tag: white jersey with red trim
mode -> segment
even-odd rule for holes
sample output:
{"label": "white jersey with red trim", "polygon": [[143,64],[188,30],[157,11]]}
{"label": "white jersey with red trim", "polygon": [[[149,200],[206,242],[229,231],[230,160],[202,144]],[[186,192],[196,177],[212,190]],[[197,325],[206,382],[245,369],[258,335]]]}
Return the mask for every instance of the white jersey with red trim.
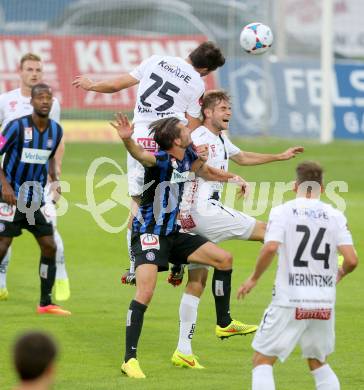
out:
{"label": "white jersey with red trim", "polygon": [[[209,155],[206,163],[210,166],[227,171],[228,171],[229,158],[239,153],[240,149],[233,144],[225,135],[221,134],[217,135],[204,126],[201,126],[192,132],[191,136],[194,144],[197,146],[205,144],[209,144]],[[207,201],[212,198],[218,201],[221,197],[224,183],[216,181],[208,181],[198,176],[196,179],[185,183],[183,196],[181,206],[181,213],[185,214],[196,208],[198,209],[205,205]]]}
{"label": "white jersey with red trim", "polygon": [[[30,103],[31,97],[28,97],[21,95],[21,90],[18,88],[4,93],[0,95],[0,124],[3,130],[9,122],[13,120],[32,113],[33,111],[33,107]],[[53,97],[53,102],[49,117],[54,120],[58,123],[60,123],[60,105],[57,99]]]}
{"label": "white jersey with red trim", "polygon": [[178,117],[184,124],[188,124],[184,114],[187,113],[193,117],[198,118],[200,114],[200,100],[205,90],[205,85],[199,73],[195,70],[191,64],[187,63],[184,59],[177,57],[154,55],[144,61],[134,70],[129,74],[141,82],[139,83],[133,121],[136,127],[144,127],[147,129],[150,123],[156,120],[171,117]]}
{"label": "white jersey with red trim", "polygon": [[347,222],[343,213],[329,205],[317,199],[309,199],[300,197],[275,207],[271,210],[264,242],[275,241],[280,243],[278,261],[278,266],[273,293],[272,304],[279,306],[318,309],[334,308],[336,293],[336,278],[338,269],[337,258],[337,247],[341,245],[353,245],[352,237],[347,227]]}

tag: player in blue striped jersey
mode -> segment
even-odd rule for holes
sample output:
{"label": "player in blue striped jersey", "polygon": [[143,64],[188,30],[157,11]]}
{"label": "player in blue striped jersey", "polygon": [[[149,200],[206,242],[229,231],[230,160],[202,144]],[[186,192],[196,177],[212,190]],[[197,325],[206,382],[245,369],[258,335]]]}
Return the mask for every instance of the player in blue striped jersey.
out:
{"label": "player in blue striped jersey", "polygon": [[[246,184],[243,180],[228,172],[209,167],[205,164],[208,149],[206,145],[201,145],[199,155],[193,150],[190,130],[178,119],[173,117],[156,121],[150,125],[150,132],[154,137],[154,141],[159,145],[160,151],[154,154],[145,150],[131,138],[133,133],[128,120],[125,116],[118,114],[116,123],[111,124],[117,129],[118,133],[129,153],[145,167],[144,188],[138,212],[133,221],[132,241],[132,249],[135,256],[136,278],[136,294],[130,305],[127,316],[126,337],[126,350],[124,362],[121,368],[123,373],[132,378],[146,378],[140,367],[136,355],[137,346],[142,328],[144,313],[152,298],[156,284],[158,271],[168,271],[168,262],[172,260],[176,264],[184,264],[188,262],[193,262],[212,265],[215,269],[216,276],[220,282],[220,288],[213,292],[229,302],[231,286],[232,255],[201,236],[179,232],[179,227],[177,223],[177,216],[185,182],[193,178],[196,174],[208,180],[215,180],[225,182],[231,179],[235,180],[241,185]],[[198,365],[194,360],[191,364]]]}
{"label": "player in blue striped jersey", "polygon": [[56,251],[52,224],[47,221],[41,209],[44,204],[43,192],[49,174],[53,182],[58,180],[54,156],[63,134],[61,126],[49,118],[53,98],[51,88],[45,84],[38,84],[32,87],[31,96],[31,103],[33,107],[33,114],[10,121],[0,136],[0,155],[4,154],[3,165],[0,169],[1,194],[0,199],[0,264],[3,259],[14,237],[19,236],[24,228],[28,230],[35,236],[41,250],[41,256],[39,269],[41,284],[41,297],[37,312],[41,314],[47,313],[62,315],[69,315],[70,313],[51,303],[51,294],[55,279],[56,267],[55,261]]}

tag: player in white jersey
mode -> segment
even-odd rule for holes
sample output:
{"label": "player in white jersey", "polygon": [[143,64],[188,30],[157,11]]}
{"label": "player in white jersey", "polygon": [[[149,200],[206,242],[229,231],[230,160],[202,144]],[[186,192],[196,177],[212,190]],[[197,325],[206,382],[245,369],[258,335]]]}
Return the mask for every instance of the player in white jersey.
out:
{"label": "player in white jersey", "polygon": [[[192,130],[200,125],[200,108],[199,101],[205,91],[205,87],[202,78],[224,64],[225,60],[219,48],[212,42],[204,42],[191,52],[187,59],[162,55],[155,55],[145,60],[132,72],[113,79],[95,82],[84,76],[77,76],[73,83],[76,87],[80,87],[86,90],[107,93],[113,93],[139,84],[133,120],[134,130],[133,138],[147,150],[152,152],[156,152],[157,146],[148,131],[148,126],[155,120],[170,117],[177,117]],[[143,187],[144,169],[142,165],[128,154],[127,164],[129,193],[132,198],[131,210],[136,210],[136,206],[139,202]],[[127,236],[128,247],[131,260],[130,272],[123,275],[123,283],[135,283],[134,264],[130,249],[131,226],[132,218],[130,218]]]}
{"label": "player in white jersey", "polygon": [[[33,108],[30,103],[31,95],[31,88],[42,80],[43,74],[41,58],[37,55],[32,53],[28,53],[23,55],[20,61],[19,73],[20,79],[20,88],[6,92],[0,95],[0,124],[3,130],[11,120],[33,113]],[[56,262],[57,266],[55,288],[55,296],[57,300],[66,300],[70,297],[69,281],[65,266],[63,242],[61,237],[56,227],[56,223],[54,191],[53,192],[48,184],[45,188],[46,211],[54,227],[54,236],[57,246]],[[4,300],[8,298],[8,292],[6,282],[6,275],[11,254],[11,248],[10,248],[0,266],[0,300]],[[62,160],[64,152],[64,143],[63,138],[55,156],[58,177],[60,176],[61,170]],[[52,108],[49,117],[59,123],[60,121],[60,105],[57,99],[53,98]]]}
{"label": "player in white jersey", "polygon": [[[181,227],[190,232],[201,235],[215,243],[232,239],[258,241],[262,241],[264,236],[266,224],[239,211],[225,206],[221,201],[223,186],[220,182],[207,181],[197,177],[195,181],[186,182],[180,212]],[[304,150],[300,147],[290,148],[281,154],[262,154],[243,151],[233,144],[222,132],[227,129],[231,115],[231,108],[230,99],[226,92],[221,90],[207,91],[202,101],[202,107],[203,125],[192,132],[192,139],[195,146],[208,145],[209,149],[208,165],[227,171],[229,159],[240,165],[256,165],[276,161],[288,160]],[[180,331],[178,345],[176,350],[172,357],[173,364],[186,367],[196,368],[200,366],[192,352],[191,343],[196,324],[198,304],[206,283],[208,272],[208,267],[190,263],[188,267],[188,281],[180,305]],[[217,322],[216,329],[216,335],[221,338],[252,333],[257,329],[257,325],[248,325],[231,318],[228,294],[214,295],[215,301]],[[231,287],[221,285],[221,281],[216,278],[214,273],[212,284],[213,291]],[[175,279],[171,275],[169,281],[173,283]]]}
{"label": "player in white jersey", "polygon": [[[254,272],[241,286],[238,291],[238,298],[244,296],[253,289],[278,252],[278,265],[273,292],[272,302],[266,310],[252,345],[255,351],[253,359],[252,390],[274,390],[273,366],[277,358],[283,362],[290,354],[298,343],[301,347],[303,357],[307,359],[317,390],[340,390],[340,384],[334,372],[326,362],[327,356],[334,351],[335,335],[334,328],[336,285],[343,277],[354,270],[358,262],[351,235],[347,227],[347,221],[342,212],[319,200],[322,189],[322,168],[315,162],[303,162],[296,167],[297,176],[295,185],[296,199],[271,209],[264,245],[257,260]],[[337,251],[345,258],[342,265],[338,270]]]}

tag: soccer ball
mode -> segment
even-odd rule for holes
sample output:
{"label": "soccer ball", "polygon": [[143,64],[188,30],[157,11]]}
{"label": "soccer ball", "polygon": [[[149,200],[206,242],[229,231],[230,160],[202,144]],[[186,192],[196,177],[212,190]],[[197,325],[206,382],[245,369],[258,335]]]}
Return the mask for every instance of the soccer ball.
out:
{"label": "soccer ball", "polygon": [[271,46],[273,42],[273,35],[269,27],[261,23],[251,23],[244,27],[241,32],[240,37],[240,44],[245,51],[251,54],[262,54],[268,50]]}

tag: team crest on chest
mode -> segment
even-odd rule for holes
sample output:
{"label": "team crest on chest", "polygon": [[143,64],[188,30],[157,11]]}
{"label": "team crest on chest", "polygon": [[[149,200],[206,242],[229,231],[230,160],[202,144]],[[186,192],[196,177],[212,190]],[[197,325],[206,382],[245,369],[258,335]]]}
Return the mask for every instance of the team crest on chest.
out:
{"label": "team crest on chest", "polygon": [[18,103],[17,101],[11,101],[9,102],[10,110],[11,111],[15,111],[16,109],[16,107]]}
{"label": "team crest on chest", "polygon": [[24,130],[24,140],[26,141],[30,141],[32,140],[32,136],[33,132],[32,127],[25,127]]}
{"label": "team crest on chest", "polygon": [[53,144],[53,140],[52,139],[48,139],[47,144],[47,148],[52,148]]}

